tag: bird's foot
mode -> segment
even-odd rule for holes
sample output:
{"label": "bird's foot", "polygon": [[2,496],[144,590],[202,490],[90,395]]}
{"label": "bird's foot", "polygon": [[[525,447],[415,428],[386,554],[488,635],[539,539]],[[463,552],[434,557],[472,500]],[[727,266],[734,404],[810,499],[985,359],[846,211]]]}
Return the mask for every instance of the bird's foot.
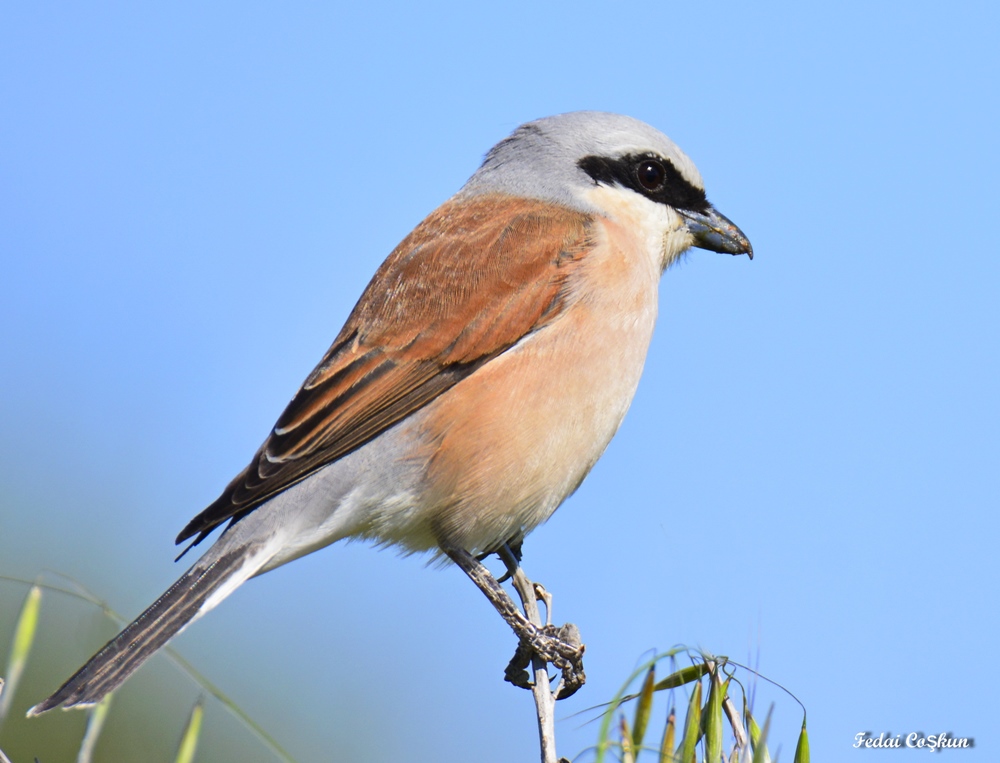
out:
{"label": "bird's foot", "polygon": [[582,659],[586,647],[581,642],[578,628],[572,622],[559,627],[553,625],[537,626],[529,623],[530,627],[519,633],[519,643],[516,651],[505,671],[505,680],[516,686],[529,689],[533,686],[527,669],[530,665],[533,658],[537,658],[557,668],[562,673],[562,679],[555,693],[555,699],[563,699],[570,696],[583,686],[586,680]]}

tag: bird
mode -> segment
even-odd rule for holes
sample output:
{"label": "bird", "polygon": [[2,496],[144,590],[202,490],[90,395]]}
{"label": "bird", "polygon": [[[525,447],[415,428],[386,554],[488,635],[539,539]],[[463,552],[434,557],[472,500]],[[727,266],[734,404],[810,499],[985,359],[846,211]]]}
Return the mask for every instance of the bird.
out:
{"label": "bird", "polygon": [[709,203],[697,166],[664,133],[634,117],[580,110],[524,123],[493,147],[464,186],[416,226],[380,265],[327,352],[299,389],[245,469],[179,533],[176,542],[197,545],[221,527],[220,536],[166,592],[29,715],[61,708],[92,706],[116,688],[174,636],[250,579],[342,539],[360,539],[467,565],[501,548],[515,548],[577,489],[616,433],[636,392],[655,325],[660,275],[692,247],[753,258],[752,246],[741,230]]}

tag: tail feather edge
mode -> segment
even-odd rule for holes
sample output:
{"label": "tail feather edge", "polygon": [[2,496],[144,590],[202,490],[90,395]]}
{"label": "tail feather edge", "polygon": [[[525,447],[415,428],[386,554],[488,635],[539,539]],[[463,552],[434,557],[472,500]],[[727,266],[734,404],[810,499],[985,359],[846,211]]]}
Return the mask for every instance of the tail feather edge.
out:
{"label": "tail feather edge", "polygon": [[93,706],[119,686],[148,659],[199,615],[213,607],[261,568],[269,558],[266,554],[253,554],[249,546],[241,546],[221,554],[214,561],[200,560],[147,609],[99,651],[52,695],[29,710],[28,716],[35,716],[60,706],[65,708]]}

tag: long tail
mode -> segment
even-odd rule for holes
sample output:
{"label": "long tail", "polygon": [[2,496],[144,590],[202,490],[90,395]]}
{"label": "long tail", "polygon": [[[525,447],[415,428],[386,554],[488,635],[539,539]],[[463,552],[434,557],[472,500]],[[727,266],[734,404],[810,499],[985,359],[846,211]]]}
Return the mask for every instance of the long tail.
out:
{"label": "long tail", "polygon": [[98,652],[51,696],[31,709],[27,715],[35,716],[60,706],[67,708],[94,705],[120,685],[149,658],[192,621],[212,608],[263,567],[272,556],[259,543],[227,548],[224,537],[211,549],[152,605]]}

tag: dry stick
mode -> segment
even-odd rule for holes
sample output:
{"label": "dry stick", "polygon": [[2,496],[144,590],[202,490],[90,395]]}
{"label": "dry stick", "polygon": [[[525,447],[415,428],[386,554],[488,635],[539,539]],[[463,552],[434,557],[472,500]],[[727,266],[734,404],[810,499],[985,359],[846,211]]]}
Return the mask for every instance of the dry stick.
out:
{"label": "dry stick", "polygon": [[723,708],[730,722],[736,741],[737,747],[742,750],[748,750],[748,740],[741,715],[730,698],[726,696],[723,702]]}
{"label": "dry stick", "polygon": [[[508,566],[513,562],[516,587],[528,613],[528,618],[519,610],[514,602],[485,566],[463,549],[442,544],[442,549],[473,581],[487,597],[508,624],[518,633],[527,628],[540,628],[542,624],[535,599],[534,588],[517,565],[516,557],[506,548],[507,556],[500,555]],[[535,682],[533,689],[538,720],[541,752],[541,763],[557,763],[555,748],[554,725],[554,699],[549,688],[549,680],[544,661],[533,655],[532,661],[535,672]],[[520,586],[527,582],[527,586],[522,593]],[[522,582],[519,586],[518,573]]]}
{"label": "dry stick", "polygon": [[[532,654],[532,665],[534,676],[532,691],[536,707],[542,763],[556,763],[556,754],[554,712],[555,698],[551,690],[546,662],[536,655]],[[533,624],[540,628],[545,624],[541,619],[537,603],[538,597],[535,586],[527,577],[509,546],[505,545],[498,554],[512,573],[513,584],[519,595],[526,615]],[[547,616],[552,615],[547,610]]]}

